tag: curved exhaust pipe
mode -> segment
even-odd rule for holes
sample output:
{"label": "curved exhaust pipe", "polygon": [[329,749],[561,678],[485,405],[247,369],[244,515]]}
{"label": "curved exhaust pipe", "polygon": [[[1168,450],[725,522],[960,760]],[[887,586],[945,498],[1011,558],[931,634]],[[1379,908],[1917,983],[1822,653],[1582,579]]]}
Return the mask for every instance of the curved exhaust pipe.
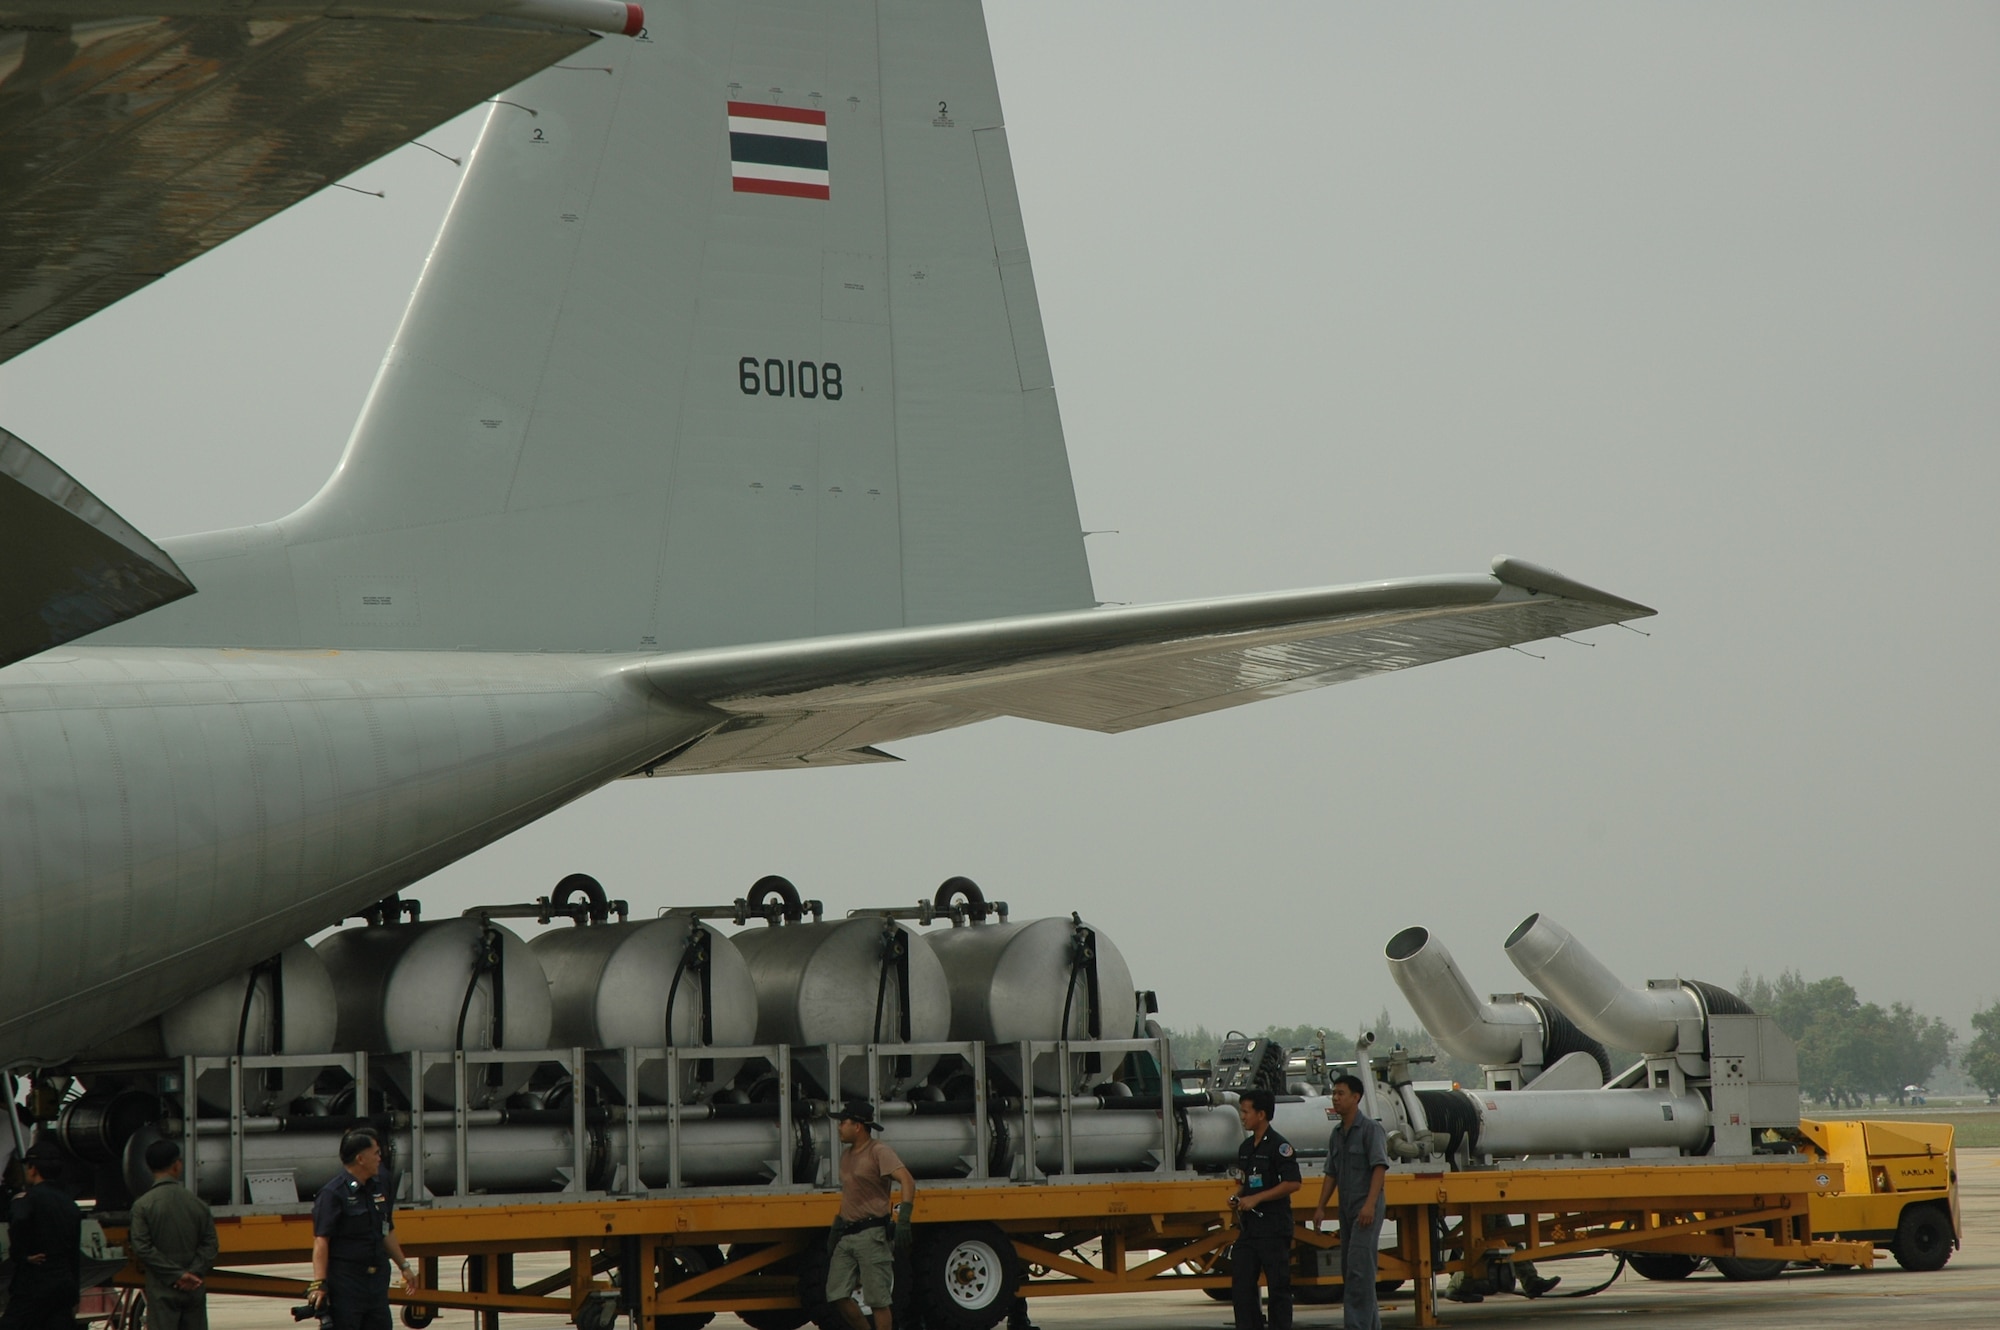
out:
{"label": "curved exhaust pipe", "polygon": [[1524,1036],[1541,1033],[1541,1016],[1527,1005],[1501,1006],[1482,999],[1471,986],[1444,945],[1422,926],[1406,928],[1391,937],[1384,951],[1390,973],[1421,1023],[1446,1053],[1487,1066],[1520,1062]]}
{"label": "curved exhaust pipe", "polygon": [[1581,945],[1567,930],[1540,912],[1527,917],[1508,938],[1504,950],[1523,976],[1566,1011],[1581,1029],[1609,1045],[1650,1055],[1676,1051],[1682,1020],[1705,1020],[1704,1005],[1686,986],[1642,990],[1630,988]]}

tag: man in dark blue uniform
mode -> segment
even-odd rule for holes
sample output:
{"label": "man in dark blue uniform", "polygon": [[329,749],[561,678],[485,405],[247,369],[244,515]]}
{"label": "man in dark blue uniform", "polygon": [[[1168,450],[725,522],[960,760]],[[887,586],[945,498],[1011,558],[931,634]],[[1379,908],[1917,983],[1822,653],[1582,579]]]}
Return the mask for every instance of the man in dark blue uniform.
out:
{"label": "man in dark blue uniform", "polygon": [[14,1270],[7,1308],[0,1318],[0,1330],[71,1330],[80,1293],[80,1214],[74,1202],[54,1184],[60,1173],[62,1161],[52,1145],[38,1143],[22,1158],[26,1187],[11,1199],[8,1212],[10,1247]]}
{"label": "man in dark blue uniform", "polygon": [[415,1265],[405,1256],[393,1229],[393,1205],[381,1179],[382,1146],[373,1131],[361,1127],[345,1134],[339,1147],[343,1168],[319,1192],[314,1203],[313,1279],[308,1285],[308,1302],[331,1307],[333,1330],[391,1330],[388,1291],[390,1261],[400,1269],[406,1289],[414,1290],[421,1285]]}
{"label": "man in dark blue uniform", "polygon": [[1228,1203],[1237,1214],[1239,1237],[1231,1251],[1235,1330],[1265,1330],[1265,1321],[1259,1310],[1258,1277],[1262,1272],[1269,1291],[1269,1330],[1290,1330],[1292,1323],[1291,1255],[1293,1224],[1290,1197],[1302,1184],[1296,1149],[1269,1125],[1276,1104],[1271,1090],[1254,1089],[1243,1092],[1238,1105],[1240,1121],[1249,1135],[1239,1148],[1237,1164],[1238,1190]]}

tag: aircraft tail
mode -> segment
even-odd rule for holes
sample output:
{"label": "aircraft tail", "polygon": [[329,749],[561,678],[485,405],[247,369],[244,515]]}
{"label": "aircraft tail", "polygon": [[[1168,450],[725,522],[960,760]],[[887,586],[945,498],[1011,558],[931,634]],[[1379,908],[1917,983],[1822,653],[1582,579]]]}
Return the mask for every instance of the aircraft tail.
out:
{"label": "aircraft tail", "polygon": [[219,645],[665,651],[1081,608],[1094,602],[983,17],[971,0],[795,0],[754,6],[706,0],[665,8],[640,40],[607,39],[497,100],[440,237],[334,479],[309,504],[282,522],[166,542],[202,594],[101,640]]}

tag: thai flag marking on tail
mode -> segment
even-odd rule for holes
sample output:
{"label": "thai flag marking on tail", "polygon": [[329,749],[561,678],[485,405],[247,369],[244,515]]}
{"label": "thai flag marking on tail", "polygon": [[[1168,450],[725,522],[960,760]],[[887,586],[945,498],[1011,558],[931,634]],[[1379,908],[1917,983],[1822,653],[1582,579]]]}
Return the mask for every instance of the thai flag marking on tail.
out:
{"label": "thai flag marking on tail", "polygon": [[733,191],[819,199],[830,199],[826,115],[824,111],[733,101],[727,103]]}

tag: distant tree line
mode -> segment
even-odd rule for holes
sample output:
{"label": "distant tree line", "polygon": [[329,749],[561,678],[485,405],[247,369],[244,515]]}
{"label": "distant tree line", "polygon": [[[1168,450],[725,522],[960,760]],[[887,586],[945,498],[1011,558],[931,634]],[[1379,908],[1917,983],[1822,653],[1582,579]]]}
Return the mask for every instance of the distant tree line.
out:
{"label": "distant tree line", "polygon": [[1862,1003],[1854,987],[1839,976],[1807,981],[1797,970],[1786,970],[1773,979],[1743,974],[1738,991],[1756,1010],[1771,1016],[1797,1044],[1801,1089],[1811,1099],[1833,1106],[1859,1107],[1885,1097],[1900,1105],[1909,1097],[1907,1087],[1924,1085],[1936,1070],[1949,1062],[1956,1033],[1941,1019],[1924,1016],[1905,1003]]}
{"label": "distant tree line", "polygon": [[1996,1000],[1992,1005],[1970,1017],[1976,1034],[1959,1059],[1960,1071],[1992,1100],[2000,1097],[2000,1000]]}

